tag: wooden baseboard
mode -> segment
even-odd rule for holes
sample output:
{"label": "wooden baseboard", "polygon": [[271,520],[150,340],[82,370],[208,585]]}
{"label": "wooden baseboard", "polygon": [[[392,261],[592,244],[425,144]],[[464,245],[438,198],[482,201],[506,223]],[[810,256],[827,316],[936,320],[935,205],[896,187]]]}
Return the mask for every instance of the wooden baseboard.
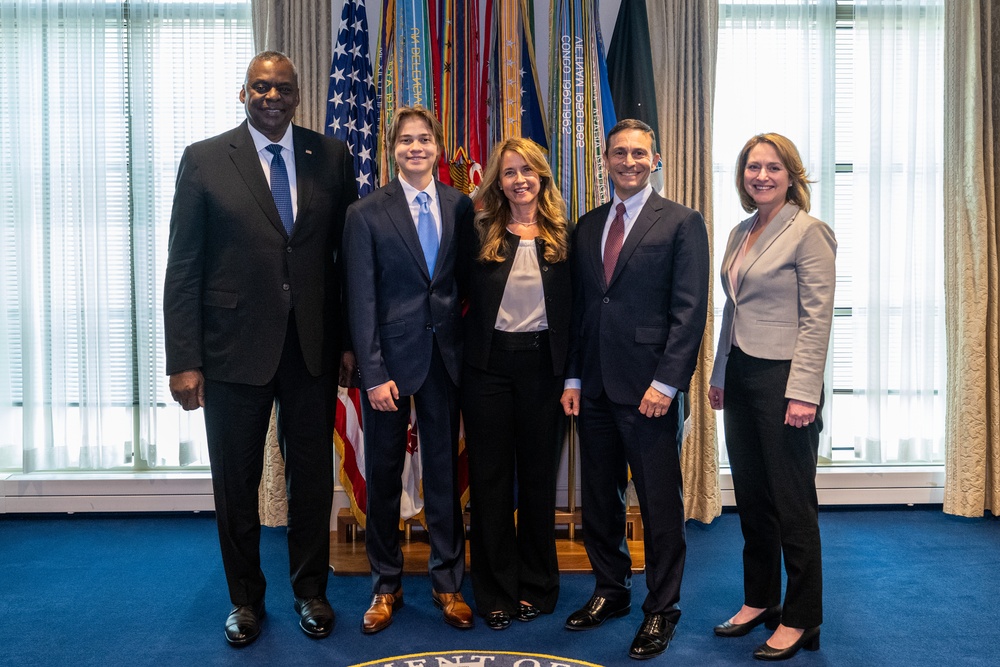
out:
{"label": "wooden baseboard", "polygon": [[[349,509],[342,509],[337,516],[337,537],[331,540],[330,566],[335,575],[366,575],[371,572],[364,546],[364,532]],[[558,509],[555,518],[557,537],[557,554],[561,573],[585,573],[591,571],[580,530],[580,511],[570,512]],[[426,532],[417,520],[405,521],[401,534],[401,547],[404,554],[404,574],[425,574],[430,550]],[[641,572],[644,568],[644,548],[642,540],[642,525],[637,508],[630,508],[627,523],[627,539],[633,563],[633,572]],[[466,565],[469,569],[469,549],[467,544],[466,553]],[[465,520],[468,526],[469,517],[466,513]]]}

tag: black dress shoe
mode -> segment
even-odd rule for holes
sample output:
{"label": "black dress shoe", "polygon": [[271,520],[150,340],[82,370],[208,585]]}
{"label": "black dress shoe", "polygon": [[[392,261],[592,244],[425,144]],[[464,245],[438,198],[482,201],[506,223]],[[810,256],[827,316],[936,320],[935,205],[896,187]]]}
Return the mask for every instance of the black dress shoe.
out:
{"label": "black dress shoe", "polygon": [[227,642],[234,647],[242,647],[250,644],[259,636],[261,628],[261,621],[265,615],[264,601],[260,601],[257,605],[235,605],[226,620],[225,633]]}
{"label": "black dress shoe", "polygon": [[485,619],[485,623],[490,629],[497,630],[503,630],[507,628],[511,625],[511,618],[507,611],[493,611],[486,615]]}
{"label": "black dress shoe", "polygon": [[586,630],[598,627],[608,618],[624,616],[630,613],[631,605],[627,602],[622,606],[616,606],[601,596],[593,595],[585,606],[572,613],[566,621],[565,627],[570,630]]}
{"label": "black dress shoe", "polygon": [[744,636],[757,626],[763,623],[767,629],[774,630],[779,626],[782,608],[778,605],[764,610],[751,620],[744,623],[734,623],[727,621],[714,627],[714,632],[717,636],[724,637],[740,637]]}
{"label": "black dress shoe", "polygon": [[663,653],[667,648],[675,632],[675,624],[667,619],[664,614],[654,613],[646,615],[629,649],[629,657],[636,659],[647,659]]}
{"label": "black dress shoe", "polygon": [[531,604],[519,603],[517,612],[516,613],[516,617],[519,621],[528,622],[534,620],[540,615],[540,610]]}
{"label": "black dress shoe", "polygon": [[768,661],[779,661],[788,659],[792,657],[802,648],[811,651],[817,651],[820,647],[820,630],[819,626],[807,629],[803,633],[803,634],[795,643],[788,647],[783,649],[777,649],[772,647],[765,642],[754,651],[753,656],[755,659]]}
{"label": "black dress shoe", "polygon": [[328,637],[332,630],[335,620],[334,612],[325,597],[315,597],[306,599],[296,598],[294,604],[295,609],[300,615],[299,625],[303,632],[310,637],[317,639]]}

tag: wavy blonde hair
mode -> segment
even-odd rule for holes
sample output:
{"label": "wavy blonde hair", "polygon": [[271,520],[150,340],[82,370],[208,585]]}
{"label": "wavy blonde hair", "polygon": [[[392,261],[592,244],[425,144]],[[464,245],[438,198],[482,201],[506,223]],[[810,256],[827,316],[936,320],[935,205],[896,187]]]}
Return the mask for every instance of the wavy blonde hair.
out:
{"label": "wavy blonde hair", "polygon": [[807,213],[810,209],[810,183],[815,182],[809,180],[798,150],[792,141],[782,135],[775,133],[761,133],[749,139],[739,154],[736,169],[736,184],[741,205],[746,212],[754,212],[758,207],[745,188],[744,174],[750,151],[759,144],[766,143],[773,146],[790,177],[790,182],[785,201],[793,203]]}
{"label": "wavy blonde hair", "polygon": [[521,156],[539,177],[540,183],[537,208],[538,237],[545,241],[544,258],[551,263],[564,261],[568,258],[569,246],[569,233],[565,202],[554,183],[551,170],[540,147],[530,139],[517,137],[508,139],[494,146],[488,161],[482,181],[474,197],[476,205],[475,227],[479,237],[481,248],[478,259],[484,262],[500,262],[504,260],[506,226],[512,221],[509,201],[500,189],[501,171],[504,153],[509,151]]}

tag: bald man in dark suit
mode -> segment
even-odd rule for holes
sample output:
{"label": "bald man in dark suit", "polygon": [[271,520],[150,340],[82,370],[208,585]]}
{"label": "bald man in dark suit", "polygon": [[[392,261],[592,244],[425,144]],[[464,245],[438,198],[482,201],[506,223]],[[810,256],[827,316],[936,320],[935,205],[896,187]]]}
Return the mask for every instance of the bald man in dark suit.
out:
{"label": "bald man in dark suit", "polygon": [[326,597],[333,484],[332,437],[337,371],[341,361],[340,333],[345,327],[337,262],[347,205],[358,199],[351,158],[344,143],[290,124],[300,96],[293,62],[278,52],[263,52],[250,61],[240,99],[246,107],[247,121],[233,130],[187,147],[180,162],[172,214],[164,294],[166,365],[173,397],[187,410],[204,409],[222,557],[233,607],[225,624],[227,642],[243,647],[258,638],[265,609],[265,579],[260,565],[258,499],[266,434],[273,404],[277,404],[278,439],[284,459],[288,498],[288,542],[292,589],[302,631],[314,639],[329,636],[335,617]]}

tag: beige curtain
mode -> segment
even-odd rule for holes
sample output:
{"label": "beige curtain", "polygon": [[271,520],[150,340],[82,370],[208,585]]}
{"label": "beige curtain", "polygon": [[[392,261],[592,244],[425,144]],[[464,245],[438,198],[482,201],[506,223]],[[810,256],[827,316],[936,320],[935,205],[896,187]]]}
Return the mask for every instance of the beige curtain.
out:
{"label": "beige curtain", "polygon": [[275,412],[272,408],[272,413],[267,435],[264,459],[264,469],[259,490],[259,511],[262,524],[271,527],[287,525],[287,501],[284,474],[284,464],[276,436]]}
{"label": "beige curtain", "polygon": [[1000,7],[992,0],[946,3],[945,18],[944,198],[945,206],[945,278],[947,357],[946,472],[944,512],[977,518],[987,510],[1000,515],[1000,336],[998,244],[1000,240],[1000,173]]}
{"label": "beige curtain", "polygon": [[[255,51],[276,50],[285,53],[295,63],[298,73],[301,99],[294,122],[299,125],[323,133],[325,124],[326,99],[332,54],[331,33],[331,0],[252,0],[252,14]],[[261,482],[259,498],[259,508],[262,524],[269,526],[281,526],[287,523],[287,504],[283,471],[284,467],[276,436],[275,416],[272,410],[265,454],[264,472]]]}
{"label": "beige curtain", "polygon": [[301,99],[295,120],[296,124],[323,133],[324,129],[332,50],[331,0],[252,0],[252,14],[255,51],[274,50],[283,52],[291,58],[298,70]]}
{"label": "beige curtain", "polygon": [[[663,196],[700,211],[705,216],[710,240],[713,232],[712,187],[712,128],[718,24],[718,4],[716,0],[667,0],[647,3],[661,140],[660,152],[663,165]],[[716,419],[707,402],[708,382],[713,361],[713,303],[710,295],[707,324],[697,368],[690,390],[690,413],[682,450],[682,467],[686,516],[707,523],[721,514],[721,495],[719,487]],[[704,278],[714,284],[711,274]]]}

